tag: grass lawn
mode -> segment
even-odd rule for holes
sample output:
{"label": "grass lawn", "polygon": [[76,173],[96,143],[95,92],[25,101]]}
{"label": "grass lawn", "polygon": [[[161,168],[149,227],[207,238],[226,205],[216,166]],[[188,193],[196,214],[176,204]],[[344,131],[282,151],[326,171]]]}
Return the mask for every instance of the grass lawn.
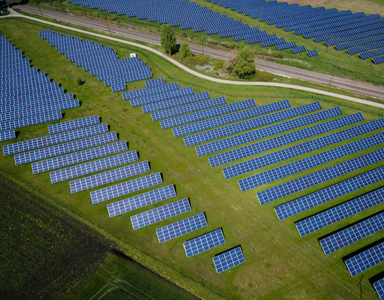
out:
{"label": "grass lawn", "polygon": [[[73,212],[81,219],[119,244],[125,254],[195,295],[207,299],[353,299],[357,298],[378,299],[368,279],[380,272],[380,265],[365,271],[363,277],[351,278],[341,258],[379,239],[375,234],[332,255],[325,257],[316,239],[346,225],[379,211],[380,207],[374,207],[360,214],[304,238],[298,236],[293,222],[321,210],[381,186],[382,182],[281,222],[277,221],[273,208],[276,203],[260,206],[255,196],[257,189],[242,193],[238,188],[237,179],[225,180],[220,168],[210,168],[206,157],[197,157],[193,147],[185,147],[182,138],[174,138],[170,130],[164,130],[139,108],[132,108],[128,101],[123,101],[121,93],[113,93],[94,77],[72,64],[75,74],[85,80],[84,86],[77,85],[70,63],[38,35],[39,30],[52,29],[47,26],[24,20],[0,20],[0,30],[31,60],[31,64],[44,71],[52,80],[57,81],[69,92],[73,92],[83,105],[79,108],[65,111],[64,121],[97,114],[115,131],[119,133],[120,140],[128,141],[130,150],[139,150],[140,159],[150,161],[152,172],[162,172],[165,185],[176,184],[177,200],[187,197],[191,200],[192,211],[171,219],[177,221],[201,212],[206,212],[208,227],[162,244],[158,244],[155,229],[172,221],[168,220],[133,232],[130,222],[130,216],[149,209],[145,208],[112,218],[108,217],[106,204],[126,198],[121,197],[95,205],[91,204],[89,190],[71,195],[67,181],[52,185],[48,173],[32,175],[30,165],[14,166],[13,157],[0,157],[1,168],[14,177],[55,200],[56,204]],[[127,57],[133,51],[151,67],[154,78],[164,77],[168,83],[177,81],[181,87],[193,86],[195,92],[209,91],[212,98],[225,95],[229,103],[254,97],[258,106],[289,98],[293,107],[320,100],[324,109],[340,106],[346,116],[361,110],[367,121],[376,119],[384,115],[382,110],[309,93],[285,89],[262,87],[238,86],[234,87],[205,81],[183,72],[166,61],[147,51],[99,39],[92,39],[114,48],[120,58]],[[218,228],[223,228],[227,243],[214,249],[187,259],[181,243],[186,240]],[[218,276],[211,261],[214,255],[241,244],[247,262]],[[47,124],[19,129],[18,141],[48,135]],[[132,90],[145,87],[144,81],[129,83],[127,89]],[[88,39],[88,37],[71,32],[72,36]],[[159,206],[176,200],[171,199],[153,206]],[[364,154],[360,152],[339,161]],[[312,172],[324,168],[320,166],[309,171]],[[326,184],[334,184],[344,176]],[[357,175],[361,170],[348,175]],[[285,179],[297,178],[300,174]],[[62,29],[63,34],[70,33]]]}

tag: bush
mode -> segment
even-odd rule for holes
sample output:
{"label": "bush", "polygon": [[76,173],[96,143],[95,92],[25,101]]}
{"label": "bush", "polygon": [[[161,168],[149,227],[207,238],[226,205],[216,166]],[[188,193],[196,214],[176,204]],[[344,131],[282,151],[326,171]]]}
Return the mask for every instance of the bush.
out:
{"label": "bush", "polygon": [[218,71],[218,70],[223,68],[225,62],[223,61],[214,61],[213,66],[214,64],[214,70],[217,71]]}
{"label": "bush", "polygon": [[167,54],[172,54],[175,52],[176,46],[176,37],[174,32],[169,24],[164,24],[161,26],[160,33],[160,41],[161,45],[165,50]]}
{"label": "bush", "polygon": [[83,85],[85,82],[86,81],[79,78],[77,81],[78,85]]}
{"label": "bush", "polygon": [[192,56],[192,53],[190,49],[189,48],[189,44],[187,43],[182,43],[180,47],[179,54],[180,52],[180,58],[182,59]]}
{"label": "bush", "polygon": [[238,77],[243,79],[247,79],[252,78],[256,71],[255,68],[254,56],[255,56],[254,52],[246,48],[242,48],[238,53],[235,58],[231,58],[226,61],[223,66],[224,71],[232,75],[233,76]]}

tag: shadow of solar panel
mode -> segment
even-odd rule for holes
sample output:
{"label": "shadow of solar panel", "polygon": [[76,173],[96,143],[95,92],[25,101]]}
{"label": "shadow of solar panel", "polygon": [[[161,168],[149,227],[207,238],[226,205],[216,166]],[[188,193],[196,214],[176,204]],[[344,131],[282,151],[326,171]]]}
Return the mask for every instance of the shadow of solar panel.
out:
{"label": "shadow of solar panel", "polygon": [[275,211],[280,221],[281,220],[324,203],[332,200],[369,185],[384,179],[384,167],[381,167],[365,173],[341,182],[339,183],[320,190],[311,194],[302,197],[287,203],[280,206],[275,207]]}
{"label": "shadow of solar panel", "polygon": [[346,260],[345,263],[351,275],[354,276],[384,261],[384,242],[377,245],[363,252],[356,255],[351,258]]}
{"label": "shadow of solar panel", "polygon": [[241,247],[237,247],[231,250],[214,257],[213,260],[217,273],[220,273],[236,266],[240,264],[245,262],[245,260]]}
{"label": "shadow of solar panel", "polygon": [[[9,130],[0,132],[0,142],[3,141],[14,139],[16,138],[15,132],[13,128],[12,130]],[[5,156],[4,151],[4,145],[3,148],[3,153]]]}
{"label": "shadow of solar panel", "polygon": [[162,243],[180,236],[191,232],[201,228],[207,226],[207,222],[204,213],[199,214],[180,221],[176,222],[160,228],[156,229],[156,233],[158,238],[159,243]]}
{"label": "shadow of solar panel", "polygon": [[30,140],[25,141],[7,145],[3,146],[4,155],[8,155],[36,149],[45,147],[86,137],[99,134],[108,132],[109,130],[106,123],[80,129],[47,136]]}
{"label": "shadow of solar panel", "polygon": [[95,125],[100,123],[100,118],[97,115],[74,120],[69,121],[50,125],[48,127],[49,134],[53,134],[80,128],[88,126]]}
{"label": "shadow of solar panel", "polygon": [[186,254],[188,258],[195,255],[208,250],[225,243],[225,239],[223,233],[221,229],[217,229],[217,230],[211,232],[195,238],[185,242],[183,244]]}
{"label": "shadow of solar panel", "polygon": [[103,185],[116,181],[124,179],[138,175],[150,171],[149,163],[146,161],[112,170],[102,173],[73,181],[69,182],[71,193],[74,193]]}
{"label": "shadow of solar panel", "polygon": [[55,183],[86,175],[114,167],[132,162],[138,160],[138,156],[136,151],[130,151],[110,157],[108,157],[98,160],[89,162],[84,164],[78,165],[64,169],[54,171],[50,173],[51,183]]}
{"label": "shadow of solar panel", "polygon": [[[361,113],[358,113],[353,115],[348,116],[300,130],[291,133],[286,135],[276,137],[262,142],[237,149],[215,156],[223,163],[249,156],[295,142],[327,132],[331,131],[335,129],[350,125],[365,120]],[[282,160],[299,155],[299,153],[303,153],[311,151],[318,148],[327,143],[337,143],[333,140],[327,141],[333,137],[343,137],[342,133],[328,136],[325,138],[320,138],[272,153],[252,159],[223,169],[223,171],[225,178],[229,178],[252,171],[265,166],[270,165]],[[217,163],[217,161],[212,160],[213,163]],[[212,158],[215,158],[210,156],[210,163]],[[332,115],[329,116],[331,119]],[[294,149],[294,151],[289,150]]]}
{"label": "shadow of solar panel", "polygon": [[349,227],[325,238],[318,240],[325,254],[327,255],[347,246],[368,236],[380,231],[384,229],[384,213],[381,213]]}
{"label": "shadow of solar panel", "polygon": [[173,184],[168,186],[164,187],[144,193],[116,202],[107,205],[108,212],[110,217],[112,217],[143,207],[171,198],[176,196],[176,192]]}
{"label": "shadow of solar panel", "polygon": [[302,237],[330,225],[335,223],[348,217],[356,214],[369,208],[384,202],[384,187],[354,199],[312,216],[301,221],[295,223],[297,229],[301,237]]}
{"label": "shadow of solar panel", "polygon": [[187,95],[194,94],[193,88],[191,87],[181,89],[173,90],[161,93],[150,95],[145,96],[131,99],[130,102],[132,107],[143,105],[151,103],[169,99]]}
{"label": "shadow of solar panel", "polygon": [[166,84],[143,89],[135,90],[123,93],[122,95],[124,100],[127,100],[148,95],[150,95],[164,92],[179,89],[179,86],[177,82],[173,82],[175,83]]}
{"label": "shadow of solar panel", "polygon": [[155,173],[149,175],[118,184],[101,189],[94,191],[90,192],[92,204],[98,203],[104,201],[131,193],[137,191],[162,183],[162,178],[160,173]]}
{"label": "shadow of solar panel", "polygon": [[383,300],[384,298],[384,278],[381,279],[373,283],[373,285],[380,299]]}
{"label": "shadow of solar panel", "polygon": [[254,99],[246,100],[218,107],[212,108],[205,110],[192,113],[185,115],[172,118],[160,121],[161,128],[164,129],[173,127],[193,122],[210,118],[218,116],[229,113],[238,111],[256,106]]}
{"label": "shadow of solar panel", "polygon": [[131,216],[131,222],[134,230],[136,230],[149,225],[154,224],[161,221],[183,213],[191,210],[189,200],[186,198],[160,207],[158,207],[153,209],[133,216]]}
{"label": "shadow of solar panel", "polygon": [[220,98],[216,98],[199,102],[186,105],[184,105],[163,110],[154,112],[151,113],[152,120],[155,121],[172,117],[201,110],[217,106],[227,104],[225,97],[218,97]]}
{"label": "shadow of solar panel", "polygon": [[163,78],[156,78],[158,79],[154,79],[145,81],[145,84],[147,88],[153,87],[156,86],[165,85],[165,79]]}
{"label": "shadow of solar panel", "polygon": [[[365,138],[318,154],[266,171],[247,178],[238,183],[244,190],[278,180],[294,174],[302,172],[320,165],[369,148],[384,142],[384,135],[380,134],[374,136]],[[356,167],[361,164],[361,167],[369,165],[372,158],[368,156],[365,162],[365,156],[361,156],[351,161],[357,162],[355,166],[348,166],[340,164],[339,167],[333,166],[334,169],[327,169],[300,178],[290,182],[285,183],[267,190],[269,192],[261,192],[257,194],[259,198],[260,203],[264,204],[302,190],[309,186],[317,184],[331,179],[340,176],[350,168]],[[340,172],[340,175],[334,176],[325,172],[332,172]],[[314,150],[321,148],[317,146]],[[373,157],[376,152],[372,152]],[[267,199],[266,195],[271,195]],[[292,187],[297,185],[297,188]],[[294,149],[289,150],[294,151]]]}

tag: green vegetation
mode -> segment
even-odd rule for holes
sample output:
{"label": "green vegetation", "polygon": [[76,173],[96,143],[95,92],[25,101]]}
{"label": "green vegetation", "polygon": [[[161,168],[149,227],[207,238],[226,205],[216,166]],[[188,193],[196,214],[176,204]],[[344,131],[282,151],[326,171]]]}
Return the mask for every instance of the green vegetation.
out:
{"label": "green vegetation", "polygon": [[164,24],[161,26],[160,33],[160,41],[161,45],[164,49],[167,54],[174,54],[176,47],[176,37],[174,32],[169,24]]}
{"label": "green vegetation", "polygon": [[[46,72],[51,79],[60,83],[64,89],[75,94],[82,104],[80,108],[65,111],[64,121],[97,114],[110,126],[110,130],[118,132],[120,139],[128,141],[130,150],[139,150],[140,159],[150,161],[152,172],[162,172],[164,185],[176,184],[177,197],[152,206],[157,207],[175,200],[189,197],[193,210],[171,220],[176,221],[204,211],[209,222],[206,228],[162,244],[158,243],[154,229],[169,224],[169,220],[133,232],[129,217],[149,209],[145,208],[112,218],[108,216],[106,204],[126,198],[122,197],[92,206],[88,190],[71,195],[67,181],[51,185],[48,172],[32,176],[30,165],[15,166],[12,156],[0,157],[1,168],[14,177],[51,198],[57,205],[75,213],[77,217],[116,243],[123,253],[196,296],[206,299],[354,299],[360,297],[367,299],[376,299],[376,295],[368,279],[381,271],[380,265],[367,270],[362,278],[352,278],[346,270],[342,257],[376,241],[378,237],[374,235],[337,252],[333,255],[325,257],[318,243],[317,238],[379,211],[380,207],[375,207],[314,234],[299,238],[293,222],[383,185],[381,182],[281,222],[277,221],[273,207],[293,198],[293,196],[260,207],[255,193],[276,183],[242,193],[238,187],[237,180],[256,173],[252,172],[229,180],[223,178],[221,168],[211,168],[206,157],[197,157],[194,147],[185,147],[181,138],[174,138],[171,130],[164,130],[138,107],[132,108],[128,101],[123,101],[120,93],[114,93],[95,77],[72,64],[54,48],[39,37],[38,31],[52,28],[27,20],[0,20],[0,29],[16,47],[21,49],[30,60],[32,65]],[[121,59],[134,52],[151,68],[154,78],[164,77],[167,83],[177,81],[181,88],[192,86],[195,92],[209,91],[211,98],[225,96],[229,103],[251,98],[255,99],[259,106],[288,98],[294,107],[319,100],[325,110],[340,105],[345,115],[361,111],[368,122],[384,116],[383,110],[336,99],[288,89],[250,86],[230,86],[202,80],[179,69],[162,58],[144,50],[101,39],[91,38],[96,42],[111,46]],[[182,244],[186,240],[218,228],[223,228],[227,243],[214,249],[187,259]],[[212,256],[241,244],[246,260],[244,264],[218,275],[213,267]],[[18,142],[47,135],[47,124],[19,129]],[[144,88],[144,81],[127,83],[128,90]],[[61,33],[89,40],[89,36],[60,29]],[[86,81],[80,87],[74,78],[71,64],[78,77]],[[354,176],[383,163],[348,174]],[[321,187],[344,180],[348,175],[326,183]],[[297,174],[279,181],[283,183],[303,175]],[[331,163],[311,169],[311,173],[335,163]],[[339,162],[361,155],[365,152],[342,158]],[[337,144],[312,153],[316,153],[341,145]],[[97,275],[88,281],[90,285],[98,280]],[[312,192],[319,186],[305,191]],[[298,198],[304,192],[293,195]],[[11,142],[1,142],[1,146]]]}
{"label": "green vegetation", "polygon": [[189,57],[193,56],[192,55],[192,53],[190,49],[189,48],[189,44],[185,42],[183,42],[180,47],[179,54],[180,52],[180,58],[183,59]]}
{"label": "green vegetation", "polygon": [[246,48],[242,48],[238,53],[236,57],[228,59],[223,66],[224,70],[231,75],[243,79],[251,79],[256,72],[254,58],[254,52]]}

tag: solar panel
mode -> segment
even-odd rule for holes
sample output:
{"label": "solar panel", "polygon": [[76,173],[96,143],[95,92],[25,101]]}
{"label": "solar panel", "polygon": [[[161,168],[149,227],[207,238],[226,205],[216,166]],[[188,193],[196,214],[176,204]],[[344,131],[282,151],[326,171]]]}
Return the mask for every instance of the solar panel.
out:
{"label": "solar panel", "polygon": [[384,179],[384,167],[381,167],[368,172],[349,179],[328,187],[320,190],[287,203],[280,206],[275,207],[275,211],[280,221],[281,220],[298,213],[332,200],[349,193],[374,183]]}
{"label": "solar panel", "polygon": [[[42,106],[38,107],[29,107],[25,109],[3,112],[0,115],[0,122],[8,121],[11,120],[24,118],[40,114],[47,112],[56,110],[60,110],[60,108],[53,106],[48,106],[40,107]],[[42,108],[46,108],[44,110],[40,109]]]}
{"label": "solar panel", "polygon": [[195,238],[185,242],[183,244],[186,254],[188,258],[195,255],[208,250],[225,243],[225,239],[223,233],[221,229],[217,229],[217,230],[211,232]]}
{"label": "solar panel", "polygon": [[299,47],[295,47],[291,48],[292,53],[297,54],[295,53],[305,52],[306,50],[305,46],[297,46]]}
{"label": "solar panel", "polygon": [[117,139],[116,131],[108,133],[83,139],[53,146],[19,154],[14,155],[15,165],[18,165],[36,161],[68,153],[92,147],[118,140]]}
{"label": "solar panel", "polygon": [[[0,132],[0,142],[8,140],[14,139],[16,138],[15,131],[16,130],[13,129],[9,130]],[[3,152],[4,150],[4,145],[3,147]]]}
{"label": "solar panel", "polygon": [[342,113],[341,109],[338,107],[328,110],[322,111],[309,115],[302,117],[297,118],[289,121],[283,122],[276,124],[263,128],[244,133],[231,137],[220,140],[196,147],[196,151],[199,157],[211,153],[226,149],[247,143],[294,129],[311,124],[330,118],[333,116],[341,115]]}
{"label": "solar panel", "polygon": [[74,120],[69,121],[50,125],[48,127],[49,134],[53,134],[61,132],[80,128],[88,126],[95,125],[100,123],[100,118],[96,115],[92,116]]}
{"label": "solar panel", "polygon": [[156,94],[150,95],[145,96],[132,99],[130,101],[132,107],[143,105],[168,99],[194,94],[194,91],[192,87],[188,87],[188,88],[173,90]]}
{"label": "solar panel", "polygon": [[297,229],[299,233],[302,237],[330,225],[335,223],[348,217],[356,214],[369,208],[384,202],[384,188],[379,188],[381,189],[376,190],[354,199],[329,209],[305,219],[295,223]]}
{"label": "solar panel", "polygon": [[384,213],[381,213],[358,223],[336,233],[319,240],[319,242],[325,254],[327,255],[347,246],[366,237],[371,235],[384,229]]}
{"label": "solar panel", "polygon": [[351,275],[354,276],[384,261],[384,242],[372,247],[365,251],[346,260],[345,263]]}
{"label": "solar panel", "polygon": [[163,92],[173,90],[179,89],[179,86],[177,82],[174,82],[174,83],[157,86],[152,87],[143,89],[135,90],[123,93],[122,94],[124,100],[126,100],[144,96]]}
{"label": "solar panel", "polygon": [[165,226],[160,228],[156,229],[156,233],[160,244],[162,243],[180,236],[191,232],[201,228],[207,226],[207,223],[204,212],[199,214]]}
{"label": "solar panel", "polygon": [[162,183],[162,178],[160,173],[155,173],[149,175],[111,186],[91,192],[92,205],[101,202],[124,195],[137,191]]}
{"label": "solar panel", "polygon": [[131,216],[131,220],[134,231],[141,228],[161,221],[183,213],[191,210],[189,200],[186,198],[160,207],[158,207],[153,209],[133,216]]}
{"label": "solar panel", "polygon": [[[256,154],[261,152],[266,151],[305,139],[345,126],[364,120],[362,114],[358,113],[314,126],[293,132],[286,135],[276,137],[262,142],[237,149],[208,158],[212,166],[216,166],[219,162],[221,164]],[[222,170],[226,179],[242,174],[288,159],[329,145],[358,134],[356,130],[346,130],[313,140],[287,148],[228,167]]]}
{"label": "solar panel", "polygon": [[112,217],[143,207],[171,198],[176,196],[176,192],[173,184],[168,186],[164,187],[144,193],[113,203],[107,205],[108,212],[110,217]]}
{"label": "solar panel", "polygon": [[309,50],[307,53],[309,57],[317,56],[318,54],[317,50]]}
{"label": "solar panel", "polygon": [[154,79],[145,81],[145,84],[147,88],[157,86],[164,85],[165,83],[165,79],[163,78],[156,78],[158,79]]}
{"label": "solar panel", "polygon": [[4,155],[8,155],[36,149],[45,147],[61,143],[70,141],[95,135],[108,132],[109,130],[106,123],[80,129],[57,134],[38,138],[7,145],[3,146]]}
{"label": "solar panel", "polygon": [[[306,172],[307,170],[328,162],[336,160],[346,156],[369,148],[380,144],[384,142],[384,133],[372,136],[308,157],[255,175],[239,181],[242,191],[274,181],[279,180],[288,176],[302,172]],[[276,200],[318,184],[377,162],[381,161],[380,155],[382,155],[382,151],[378,150],[371,153],[361,156],[352,159],[308,175],[296,179],[271,188],[264,192],[257,193],[260,203],[263,204]]]}
{"label": "solar panel", "polygon": [[384,278],[381,279],[373,283],[373,285],[378,295],[381,300],[384,300]]}
{"label": "solar panel", "polygon": [[[291,107],[291,106],[288,100],[282,101],[248,109],[222,116],[217,117],[186,125],[178,127],[172,129],[175,137],[181,136],[192,133],[200,131],[235,122],[251,118],[283,109]],[[269,116],[265,116],[261,118],[267,119],[275,118],[275,113]],[[250,99],[249,101],[255,105],[254,100]],[[252,123],[252,120],[247,120],[248,123]],[[243,122],[241,124],[248,124]]]}
{"label": "solar panel", "polygon": [[127,145],[126,141],[122,141],[110,144],[81,151],[74,153],[45,160],[31,164],[32,168],[33,174],[35,174],[60,168],[76,164],[82,162],[113,154],[127,150]]}
{"label": "solar panel", "polygon": [[71,193],[75,193],[78,192],[106,184],[131,177],[150,171],[149,163],[146,161],[112,170],[102,173],[73,181],[69,182]]}
{"label": "solar panel", "polygon": [[245,262],[245,260],[241,247],[237,247],[229,251],[223,253],[214,257],[213,260],[217,273],[220,273],[236,266],[240,264]]}
{"label": "solar panel", "polygon": [[138,160],[138,156],[136,151],[127,152],[113,156],[94,161],[60,170],[54,171],[50,173],[51,183],[55,183],[67,180],[86,175],[114,167],[132,162]]}
{"label": "solar panel", "polygon": [[317,102],[302,106],[293,108],[280,112],[275,113],[261,117],[240,122],[240,123],[233,124],[218,128],[207,131],[184,137],[184,141],[186,146],[190,146],[211,140],[219,138],[237,133],[266,125],[287,119],[321,109],[321,105]]}
{"label": "solar panel", "polygon": [[4,131],[7,130],[20,128],[34,125],[48,122],[57,120],[62,119],[62,114],[60,110],[56,111],[46,112],[45,113],[37,115],[30,116],[25,118],[6,121],[0,123],[0,131]]}
{"label": "solar panel", "polygon": [[379,64],[384,62],[384,56],[378,56],[380,57],[375,57],[374,56],[373,61],[375,64]]}

